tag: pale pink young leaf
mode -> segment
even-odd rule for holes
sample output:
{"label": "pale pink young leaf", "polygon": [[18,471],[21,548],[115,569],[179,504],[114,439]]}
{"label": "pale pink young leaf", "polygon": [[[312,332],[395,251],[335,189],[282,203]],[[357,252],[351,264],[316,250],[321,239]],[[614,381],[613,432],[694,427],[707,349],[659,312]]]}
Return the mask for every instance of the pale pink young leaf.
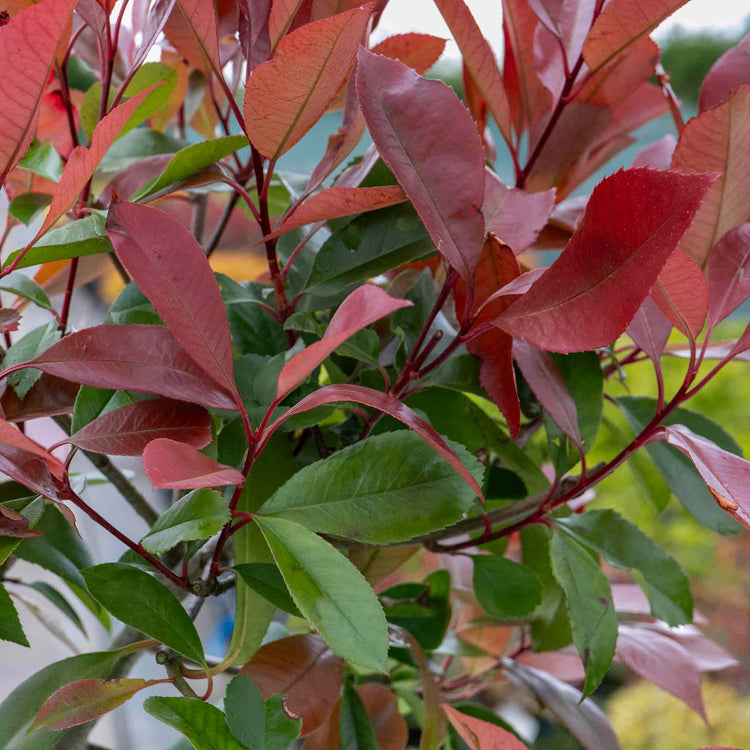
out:
{"label": "pale pink young leaf", "polygon": [[741,457],[720,448],[710,441],[694,433],[682,424],[659,429],[656,439],[664,440],[685,454],[693,463],[719,506],[750,530],[750,462]]}
{"label": "pale pink young leaf", "polygon": [[668,340],[672,328],[672,324],[659,309],[651,297],[646,297],[626,331],[630,337],[648,356],[656,366],[660,369],[660,358]]}
{"label": "pale pink young leaf", "polygon": [[220,463],[200,452],[192,446],[166,438],[158,438],[148,444],[143,454],[144,470],[155,488],[160,489],[186,489],[207,488],[241,484],[245,481],[242,473],[232,467]]}
{"label": "pale pink young leaf", "polygon": [[513,356],[526,381],[540,403],[564,434],[581,447],[582,443],[579,429],[576,405],[555,363],[549,354],[528,343],[516,340],[513,347]]}
{"label": "pale pink young leaf", "polygon": [[337,348],[356,332],[397,310],[412,305],[408,300],[395,299],[375,285],[365,284],[354,291],[344,300],[332,318],[322,339],[310,345],[295,355],[284,366],[277,381],[277,400],[281,400],[302,382]]}
{"label": "pale pink young leaf", "polygon": [[494,234],[518,255],[530,246],[547,223],[555,203],[555,190],[549,190],[536,193],[528,193],[519,189],[506,187],[496,175],[487,169],[486,175],[484,203],[483,208],[486,230]]}
{"label": "pale pink young leaf", "polygon": [[[703,359],[706,360],[722,360],[731,358],[734,362],[750,362],[750,336],[745,336],[743,342],[742,338],[734,341],[722,341],[712,342],[707,346]],[[692,356],[690,350],[687,346],[680,344],[674,344],[667,347],[664,354],[684,359],[688,359]]]}
{"label": "pale pink young leaf", "polygon": [[750,297],[750,223],[746,223],[725,234],[710,253],[707,271],[709,294],[708,328],[712,329]]}
{"label": "pale pink young leaf", "polygon": [[105,413],[83,427],[66,441],[84,450],[111,455],[140,456],[150,441],[159,438],[167,438],[199,448],[205,447],[212,439],[209,413],[201,406],[165,399],[155,399],[136,402]]}
{"label": "pale pink young leaf", "polygon": [[461,712],[446,704],[441,704],[441,708],[456,731],[472,750],[527,750],[526,746],[512,733],[496,725]]}
{"label": "pale pink young leaf", "polygon": [[62,479],[64,472],[64,468],[61,461],[42,446],[23,433],[16,427],[3,419],[0,419],[0,444],[2,444],[15,447],[36,455],[43,459],[51,473],[58,479]]}
{"label": "pale pink young leaf", "polygon": [[178,0],[164,27],[165,36],[180,54],[194,66],[206,73],[221,74],[221,68],[216,15],[213,0]]}
{"label": "pale pink young leaf", "polygon": [[529,0],[529,4],[544,25],[551,31],[557,35],[562,42],[566,57],[569,66],[573,66],[581,52],[582,46],[592,23],[596,0]]}
{"label": "pale pink young leaf", "polygon": [[483,496],[480,488],[475,479],[462,463],[453,450],[435,430],[421,417],[409,407],[388,394],[365,387],[356,385],[339,384],[323,387],[302,399],[283,414],[267,428],[264,439],[268,439],[282,423],[291,417],[325,404],[350,402],[359,403],[383,412],[398,420],[416,432],[458,472],[483,501]]}
{"label": "pale pink young leaf", "polygon": [[92,720],[120,706],[139,691],[159,683],[161,680],[146,680],[133,678],[109,679],[83,679],[65,685],[53,693],[43,704],[37,714],[30,731],[41,729],[52,730],[60,730],[79,725]]}
{"label": "pale pink young leaf", "polygon": [[424,75],[434,64],[444,51],[446,40],[441,38],[425,34],[414,33],[391,35],[371,49],[373,53],[396,59],[412,68],[420,75]]}
{"label": "pale pink young leaf", "polygon": [[[484,196],[484,155],[482,143],[471,116],[450,88],[441,82],[422,78],[404,64],[360,49],[358,60],[357,85],[360,103],[370,132],[381,155],[400,183],[423,222],[436,248],[469,284],[473,283],[474,271],[481,254],[484,237],[484,222],[481,212]],[[426,122],[439,123],[439,127],[423,127]],[[447,162],[453,165],[449,171],[445,167]]]}
{"label": "pale pink young leaf", "polygon": [[22,10],[0,30],[0,60],[4,72],[0,80],[0,187],[18,163],[34,137],[40,105],[60,40],[68,25],[75,4],[74,0],[44,0],[38,4]]}
{"label": "pale pink young leaf", "polygon": [[650,292],[651,297],[664,315],[680,330],[686,335],[696,338],[702,329],[705,321],[709,300],[709,292],[705,277],[700,267],[694,260],[677,248],[669,257]]}
{"label": "pale pink young leaf", "polygon": [[[514,658],[517,663],[543,671],[566,683],[582,683],[585,679],[585,669],[580,656],[575,649],[568,648],[559,651],[543,652],[524,651]],[[647,601],[646,614],[649,612]]]}
{"label": "pale pink young leaf", "polygon": [[135,390],[199,404],[214,408],[236,410],[236,404],[232,395],[219,388],[182,348],[167,328],[161,326],[139,325],[107,325],[89,328],[70,334],[24,365],[70,381],[101,388],[116,390]]}
{"label": "pale pink young leaf", "polygon": [[277,158],[301,139],[320,118],[339,93],[354,64],[355,55],[368,21],[371,5],[302,26],[282,39],[273,58],[257,67],[247,81],[244,104],[244,115],[246,131],[250,140],[259,151],[270,158]]}
{"label": "pale pink young leaf", "polygon": [[610,344],[626,329],[688,226],[713,178],[705,175],[689,175],[638,168],[618,172],[602,181],[593,191],[582,223],[561,255],[528,292],[515,302],[495,321],[496,325],[511,334],[549,351],[569,352],[588,350]]}
{"label": "pale pink young leaf", "polygon": [[638,675],[676,697],[707,721],[702,695],[700,674],[696,665],[686,650],[676,641],[646,628],[629,625],[619,624],[615,656]]}
{"label": "pale pink young leaf", "polygon": [[283,220],[278,229],[268,235],[264,239],[274,238],[305,225],[374,210],[406,201],[406,196],[400,186],[369,187],[363,188],[343,188],[334,186],[312,196],[306,200]]}
{"label": "pale pink young leaf", "polygon": [[642,626],[675,640],[686,650],[699,671],[717,671],[738,666],[739,662],[734,656],[705,635],[696,627],[692,625],[688,625],[671,628],[663,622],[646,623]]}
{"label": "pale pink young leaf", "polygon": [[226,311],[216,279],[202,248],[189,231],[167,213],[155,208],[133,203],[119,203],[111,206],[107,220],[106,231],[121,261],[141,290],[151,302],[180,345],[223,390],[239,399],[234,381],[231,337]]}
{"label": "pale pink young leaf", "polygon": [[586,63],[592,71],[597,70],[619,54],[629,46],[647,34],[684,4],[688,0],[611,0],[596,19],[583,45],[583,56]]}
{"label": "pale pink young leaf", "polygon": [[670,168],[672,158],[676,143],[676,139],[670,134],[669,134],[639,150],[632,162],[632,167],[648,167],[654,169],[665,170]]}
{"label": "pale pink young leaf", "polygon": [[176,0],[156,0],[151,6],[145,25],[142,30],[142,39],[130,63],[131,70],[139,67],[144,61],[149,52],[157,40],[163,29],[166,22],[174,7]]}
{"label": "pale pink young leaf", "polygon": [[750,32],[740,41],[721,56],[713,65],[704,80],[700,91],[699,104],[700,112],[713,107],[728,99],[732,91],[739,86],[750,83]]}
{"label": "pale pink young leaf", "polygon": [[[488,108],[496,122],[506,142],[511,143],[511,128],[510,109],[501,74],[491,48],[464,0],[435,0],[435,3],[454,37],[463,57],[464,62]],[[440,118],[436,113],[433,117]]]}
{"label": "pale pink young leaf", "polygon": [[728,231],[750,220],[750,99],[750,84],[737,88],[726,101],[688,121],[682,130],[672,160],[672,169],[687,172],[705,172],[720,173],[719,177],[706,196],[700,209],[680,244],[681,249],[705,268],[710,251]]}

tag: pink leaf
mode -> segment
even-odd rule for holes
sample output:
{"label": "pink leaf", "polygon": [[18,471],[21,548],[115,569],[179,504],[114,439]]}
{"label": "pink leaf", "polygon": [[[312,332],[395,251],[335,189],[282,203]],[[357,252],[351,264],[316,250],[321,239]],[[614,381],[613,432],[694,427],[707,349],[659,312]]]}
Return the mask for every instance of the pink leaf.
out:
{"label": "pink leaf", "polygon": [[231,467],[220,463],[201,453],[192,446],[165,438],[159,438],[149,443],[142,455],[145,472],[156,489],[194,489],[243,484],[244,480],[242,473]]}
{"label": "pink leaf", "polygon": [[363,386],[341,384],[323,387],[299,401],[268,427],[263,439],[267,441],[276,429],[286,420],[297,414],[303,413],[319,406],[332,403],[349,402],[359,403],[383,412],[400,421],[415,431],[457,471],[483,501],[483,496],[480,488],[475,479],[462,463],[453,450],[430,425],[409,407],[389,395]]}
{"label": "pink leaf", "polygon": [[745,224],[725,234],[713,249],[709,258],[707,273],[709,293],[708,330],[712,329],[750,297],[750,222]]}
{"label": "pink leaf", "polygon": [[582,442],[578,425],[578,418],[576,406],[554,361],[548,353],[522,341],[514,341],[513,355],[527,383],[538,399],[540,403],[560,429],[580,447]]}
{"label": "pink leaf", "polygon": [[690,625],[671,628],[664,623],[659,621],[651,623],[646,623],[644,626],[676,641],[687,651],[699,671],[716,671],[738,666],[738,660],[727,651],[702,633],[699,629],[694,626]]}
{"label": "pink leaf", "polygon": [[390,36],[378,44],[372,49],[372,53],[398,60],[412,68],[420,75],[424,75],[434,64],[444,51],[446,40],[441,38],[425,34],[415,33],[407,33]]}
{"label": "pink leaf", "polygon": [[183,402],[161,399],[139,401],[107,412],[83,427],[66,441],[85,450],[112,455],[140,456],[151,441],[158,438],[168,438],[198,448],[204,448],[211,440],[210,417],[204,408]]}
{"label": "pink leaf", "polygon": [[695,218],[680,244],[681,249],[704,267],[711,249],[730,230],[750,220],[750,99],[750,84],[734,90],[728,100],[690,120],[683,128],[673,156],[672,169],[688,172],[713,172],[721,174],[707,194]]}
{"label": "pink leaf", "polygon": [[677,248],[669,257],[650,293],[651,297],[665,316],[680,330],[686,335],[695,339],[703,328],[708,307],[709,295],[705,277],[700,267],[694,260]]}
{"label": "pink leaf", "polygon": [[660,368],[660,358],[668,340],[673,326],[660,310],[651,297],[646,297],[626,331],[630,337],[648,356],[656,366]]}
{"label": "pink leaf", "polygon": [[221,68],[216,15],[213,0],[178,0],[164,27],[165,36],[178,52],[194,66],[206,73],[221,75]]}
{"label": "pink leaf", "polygon": [[676,641],[645,628],[620,624],[616,647],[616,657],[634,672],[682,701],[707,721],[701,690],[701,679],[698,669],[687,651]]}
{"label": "pink leaf", "polygon": [[369,283],[358,288],[347,297],[333,316],[322,339],[308,346],[289,360],[282,369],[277,384],[277,400],[280,401],[303,381],[337,348],[356,332],[397,310],[412,305],[410,301],[394,299],[380,288]]}
{"label": "pink leaf", "polygon": [[710,441],[692,432],[682,424],[660,429],[656,439],[664,440],[678,449],[690,458],[719,506],[750,530],[750,462],[738,456],[720,448]]}
{"label": "pink leaf", "polygon": [[594,10],[597,4],[595,0],[529,0],[529,4],[534,10],[544,25],[551,31],[557,35],[562,42],[566,57],[569,66],[573,66],[581,52],[582,46],[593,20]]}
{"label": "pink leaf", "polygon": [[[358,60],[357,86],[360,102],[368,127],[380,154],[393,172],[417,211],[437,249],[469,284],[473,283],[474,272],[481,253],[484,236],[484,222],[481,212],[484,195],[484,156],[482,144],[472,118],[451,89],[441,82],[422,78],[404,64],[361,49]],[[423,127],[427,122],[440,123],[439,127]]]}
{"label": "pink leaf", "polygon": [[64,475],[64,468],[62,462],[43,447],[23,433],[7,421],[0,419],[0,444],[17,447],[34,454],[43,459],[51,473],[57,478],[61,480]]}
{"label": "pink leaf", "polygon": [[639,150],[632,162],[632,167],[648,167],[654,169],[665,170],[670,168],[672,158],[676,143],[675,137],[669,134]]}
{"label": "pink leaf", "polygon": [[714,64],[704,79],[700,92],[699,107],[701,111],[714,107],[729,98],[732,91],[741,85],[750,84],[750,32],[744,36],[742,40],[722,55]]}
{"label": "pink leaf", "polygon": [[526,746],[515,735],[499,726],[468,715],[457,710],[446,704],[440,704],[443,710],[456,731],[472,750],[527,750]]}
{"label": "pink leaf", "polygon": [[246,131],[253,145],[263,154],[271,158],[277,158],[301,139],[320,118],[339,93],[353,66],[356,51],[368,21],[371,5],[356,9],[300,27],[282,39],[273,58],[255,68],[247,82],[244,105],[244,115]]}
{"label": "pink leaf", "polygon": [[19,326],[21,317],[21,313],[17,310],[10,308],[0,308],[0,333],[9,333],[17,330]]}
{"label": "pink leaf", "polygon": [[331,187],[307,199],[299,207],[286,217],[277,230],[268,235],[264,239],[273,238],[305,225],[374,210],[396,204],[407,200],[403,190],[398,186],[355,188]]}
{"label": "pink leaf", "polygon": [[234,382],[231,335],[225,308],[217,282],[203,250],[190,232],[169,215],[155,208],[133,203],[118,203],[110,208],[106,229],[120,259],[138,286],[148,298],[181,346],[224,391],[239,399]]}
{"label": "pink leaf", "polygon": [[0,30],[0,58],[4,72],[0,80],[0,112],[2,116],[2,126],[0,130],[0,187],[4,183],[8,175],[15,167],[34,137],[41,99],[44,93],[60,39],[68,26],[75,3],[74,0],[44,0],[38,4],[22,10]]}
{"label": "pink leaf", "polygon": [[24,364],[64,379],[100,388],[136,390],[191,402],[214,408],[237,410],[232,396],[221,390],[180,346],[168,329],[161,326],[137,325],[106,325],[86,329],[69,335],[50,347],[37,357]]}
{"label": "pink leaf", "polygon": [[[511,143],[511,131],[510,108],[500,72],[492,50],[472,15],[464,0],[436,0],[436,4],[455,39],[463,57],[464,62],[489,110],[496,122],[506,142]],[[446,124],[451,120],[447,118],[442,122]],[[443,128],[437,127],[437,132]]]}
{"label": "pink leaf", "polygon": [[494,323],[504,330],[545,350],[564,352],[588,350],[610,344],[626,329],[691,220],[713,178],[705,175],[685,175],[641,168],[620,171],[601,182],[593,192],[582,223],[559,258],[525,295],[508,308]]}

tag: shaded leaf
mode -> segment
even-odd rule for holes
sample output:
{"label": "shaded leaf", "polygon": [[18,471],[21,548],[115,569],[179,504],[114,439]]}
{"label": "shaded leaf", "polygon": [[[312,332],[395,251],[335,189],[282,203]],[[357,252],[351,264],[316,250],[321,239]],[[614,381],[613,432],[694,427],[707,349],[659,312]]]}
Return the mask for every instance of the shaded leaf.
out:
{"label": "shaded leaf", "polygon": [[228,725],[232,733],[244,746],[253,750],[264,750],[265,709],[263,703],[263,699],[258,689],[246,675],[237,675],[230,681],[225,693],[224,706]]}
{"label": "shaded leaf", "polygon": [[164,28],[165,35],[172,45],[193,65],[209,75],[213,72],[220,76],[221,68],[216,15],[213,0],[177,0],[174,10],[167,19]]}
{"label": "shaded leaf", "polygon": [[242,473],[232,467],[227,466],[212,459],[191,446],[165,438],[160,438],[149,443],[143,454],[143,463],[145,471],[155,488],[166,489],[191,489],[243,484],[244,480]]}
{"label": "shaded leaf", "polygon": [[668,340],[673,326],[660,310],[652,298],[646,297],[626,330],[631,339],[648,355],[656,367],[660,369],[660,358]]}
{"label": "shaded leaf", "polygon": [[27,275],[19,271],[15,271],[0,279],[0,290],[11,292],[32,302],[42,309],[51,310],[52,306],[50,301],[46,293],[39,284]]}
{"label": "shaded leaf", "polygon": [[708,305],[708,330],[712,330],[716,325],[750,297],[750,223],[745,223],[723,236],[713,249],[708,261],[707,274],[709,298]]}
{"label": "shaded leaf", "polygon": [[63,595],[56,589],[52,586],[44,582],[38,581],[30,584],[30,586],[44,596],[64,614],[80,629],[82,633],[87,634],[82,622],[78,614]]}
{"label": "shaded leaf", "polygon": [[539,579],[533,571],[511,560],[494,555],[476,555],[472,557],[473,567],[473,588],[479,603],[486,612],[495,618],[502,619],[522,617],[529,614],[541,603],[542,587]]}
{"label": "shaded leaf", "polygon": [[399,60],[413,69],[420,75],[424,75],[435,63],[444,51],[446,40],[432,35],[417,33],[406,33],[389,36],[372,48],[372,53]]}
{"label": "shaded leaf", "polygon": [[378,750],[378,745],[374,730],[371,724],[363,702],[349,680],[344,683],[344,687],[339,710],[340,741],[343,747],[352,748],[352,750]]}
{"label": "shaded leaf", "polygon": [[234,570],[240,575],[242,580],[259,595],[279,608],[297,617],[301,616],[289,593],[281,573],[273,563],[246,563],[233,566]]}
{"label": "shaded leaf", "polygon": [[687,336],[696,338],[703,328],[709,303],[709,292],[705,277],[699,265],[690,257],[677,248],[668,258],[651,291],[651,296],[663,314],[680,330]]}
{"label": "shaded leaf", "polygon": [[[43,352],[60,339],[61,335],[56,321],[51,321],[46,324],[35,328],[10,346],[6,352],[3,361],[3,367],[7,369],[27,362]],[[38,370],[21,369],[9,375],[8,381],[22,401],[41,376]]]}
{"label": "shaded leaf", "polygon": [[741,85],[750,84],[750,34],[746,34],[739,42],[724,53],[713,65],[704,79],[700,90],[699,107],[701,111],[712,108],[729,98],[732,91]]}

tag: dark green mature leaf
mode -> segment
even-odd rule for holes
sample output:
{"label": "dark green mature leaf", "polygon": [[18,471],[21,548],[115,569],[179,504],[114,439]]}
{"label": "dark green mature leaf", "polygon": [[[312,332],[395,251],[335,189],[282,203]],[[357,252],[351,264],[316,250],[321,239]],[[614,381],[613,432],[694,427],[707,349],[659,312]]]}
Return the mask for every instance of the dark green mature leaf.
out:
{"label": "dark green mature leaf", "polygon": [[237,675],[232,679],[227,687],[224,703],[227,723],[233,735],[247,748],[251,750],[265,750],[265,710],[263,700],[260,691],[246,675]]}
{"label": "dark green mature leaf", "polygon": [[586,675],[583,693],[584,697],[590,695],[601,682],[613,659],[617,637],[617,619],[609,583],[590,553],[567,535],[558,532],[553,534],[550,550],[553,573],[566,594],[568,613],[572,629],[573,639],[585,666]]}
{"label": "dark green mature leaf", "polygon": [[175,547],[181,542],[209,538],[219,531],[232,518],[225,500],[217,491],[210,489],[197,489],[188,493],[159,517],[149,532],[141,541],[142,546],[152,554],[157,555]]}
{"label": "dark green mature leaf", "polygon": [[58,182],[62,174],[64,165],[60,156],[50,141],[39,141],[35,139],[24,155],[18,163],[18,168],[26,170],[53,182]]}
{"label": "dark green mature leaf", "polygon": [[339,731],[341,747],[347,748],[347,750],[378,750],[378,744],[374,730],[362,700],[357,693],[349,680],[345,681],[340,705],[339,720]]}
{"label": "dark green mature leaf", "polygon": [[499,619],[524,617],[532,612],[542,601],[542,585],[538,577],[532,570],[505,558],[492,555],[473,555],[473,581],[474,591],[480,604],[487,613]]}
{"label": "dark green mature leaf", "polygon": [[46,293],[34,279],[20,271],[14,271],[0,280],[0,290],[11,292],[32,302],[43,309],[49,310],[53,308]]}
{"label": "dark green mature leaf", "polygon": [[133,399],[127,392],[107,390],[84,385],[79,389],[74,406],[71,427],[71,434],[74,434],[98,417],[117,408],[133,403]]}
{"label": "dark green mature leaf", "polygon": [[240,575],[242,580],[257,593],[280,609],[296,616],[301,616],[290,595],[279,569],[272,563],[247,563],[234,566],[234,570]]}
{"label": "dark green mature leaf", "polygon": [[284,709],[284,698],[280,695],[272,695],[265,702],[265,750],[288,750],[292,747],[295,740],[299,737],[302,727],[302,719],[296,719],[289,716]]}
{"label": "dark green mature leaf", "polygon": [[[416,434],[409,431],[398,431],[373,437],[344,449],[299,471],[264,504],[260,511],[265,517],[271,516],[295,521],[314,531],[374,544],[403,541],[446,526],[460,519],[475,501],[475,494],[454,469]],[[480,483],[483,469],[477,461],[459,446],[454,446],[463,462]]]}
{"label": "dark green mature leaf", "polygon": [[45,193],[30,192],[19,195],[10,202],[8,210],[12,217],[23,224],[28,225],[51,203],[52,196]]}
{"label": "dark green mature leaf", "polygon": [[[672,492],[689,511],[703,524],[720,533],[730,533],[739,531],[741,526],[719,507],[689,459],[675,448],[663,442],[655,442],[645,445],[649,455]],[[663,421],[664,425],[682,424],[697,434],[707,438],[725,450],[741,456],[743,451],[733,438],[714,422],[702,415],[684,408],[678,408]],[[650,398],[636,397],[622,397],[617,400],[632,429],[638,434],[648,423],[656,412],[656,401]]]}
{"label": "dark green mature leaf", "polygon": [[[46,324],[36,328],[17,341],[7,350],[3,362],[3,369],[26,362],[38,355],[60,339],[61,335],[56,322],[51,321]],[[41,370],[28,368],[13,373],[8,376],[8,382],[12,385],[21,401],[41,376]]]}
{"label": "dark green mature leaf", "polygon": [[202,644],[192,621],[179,602],[166,587],[147,573],[130,565],[119,563],[107,563],[84,569],[83,574],[88,589],[93,597],[113,615],[124,623],[155,639],[194,662],[205,666]]}
{"label": "dark green mature leaf", "polygon": [[406,262],[427,256],[433,252],[433,246],[415,210],[408,203],[362,214],[332,234],[316,255],[307,286],[317,294],[332,294],[351,284],[360,282],[396,267]]}
{"label": "dark green mature leaf", "polygon": [[104,320],[104,324],[124,324],[163,325],[163,322],[150,302],[135,283],[129,283],[122,291],[110,307]]}
{"label": "dark green mature leaf", "polygon": [[256,522],[260,527],[293,598],[302,614],[314,625],[331,648],[342,657],[359,665],[386,672],[388,640],[385,617],[375,594],[362,576],[349,560],[318,536],[300,525],[284,519],[256,516]]}
{"label": "dark green mature leaf", "polygon": [[182,733],[192,744],[195,750],[246,750],[245,746],[232,735],[223,712],[217,707],[196,698],[151,696],[144,703],[144,709],[152,716]]}
{"label": "dark green mature leaf", "polygon": [[610,564],[639,571],[644,580],[643,588],[650,601],[652,615],[674,626],[691,623],[693,615],[693,603],[688,580],[675,560],[654,543],[634,525],[625,520],[613,510],[590,510],[584,513],[556,520],[557,525],[577,540],[602,555]]}
{"label": "dark green mature leaf", "polygon": [[0,640],[13,642],[25,646],[29,646],[29,644],[18,616],[17,612],[9,594],[4,587],[0,584]]}
{"label": "dark green mature leaf", "polygon": [[74,623],[84,635],[87,633],[78,614],[63,595],[54,587],[44,582],[34,582],[29,585],[44,596]]}

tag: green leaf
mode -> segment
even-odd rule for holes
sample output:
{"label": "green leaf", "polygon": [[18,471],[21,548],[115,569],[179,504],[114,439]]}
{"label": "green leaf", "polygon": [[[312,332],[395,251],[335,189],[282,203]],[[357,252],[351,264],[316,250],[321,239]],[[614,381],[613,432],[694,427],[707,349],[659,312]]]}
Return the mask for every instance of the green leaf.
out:
{"label": "green leaf", "polygon": [[[79,117],[80,121],[80,125],[89,142],[91,139],[93,131],[99,119],[99,113],[102,96],[102,82],[97,80],[87,89],[80,107]],[[108,110],[114,100],[115,90],[111,88],[108,98]]]}
{"label": "green leaf", "polygon": [[74,623],[85,636],[86,631],[78,614],[63,595],[54,587],[44,582],[34,582],[29,585],[44,596]]}
{"label": "green leaf", "polygon": [[140,201],[146,197],[152,195],[184,180],[240,149],[248,145],[247,137],[238,135],[233,135],[193,144],[181,149],[174,155],[161,174],[141,188],[130,200]]}
{"label": "green leaf", "polygon": [[119,563],[105,563],[82,571],[88,589],[92,596],[114,616],[126,624],[156,640],[196,663],[205,666],[202,644],[192,621],[179,602],[166,587],[147,573],[130,565]]}
{"label": "green leaf", "polygon": [[47,141],[41,142],[35,139],[18,164],[18,168],[26,170],[53,182],[59,182],[64,168],[61,158],[51,142]]}
{"label": "green leaf", "polygon": [[147,156],[174,153],[187,146],[184,141],[144,127],[132,130],[114,143],[100,163],[99,172],[120,172],[132,164]]}
{"label": "green leaf", "polygon": [[[48,262],[92,255],[114,251],[104,229],[105,221],[102,215],[98,213],[93,213],[88,216],[47,232],[24,256],[18,264],[18,268],[33,266]],[[21,249],[10,254],[4,264],[6,268],[17,257]]]}
{"label": "green leaf", "polygon": [[609,583],[590,553],[567,535],[553,532],[550,553],[553,573],[566,594],[568,611],[574,642],[583,662],[586,674],[583,692],[584,698],[591,694],[600,684],[611,664],[614,657],[618,624]]}
{"label": "green leaf", "polygon": [[8,210],[11,216],[16,220],[28,226],[51,202],[52,196],[45,193],[30,192],[21,194],[12,200],[9,205]]}
{"label": "green leaf", "polygon": [[80,387],[74,405],[71,427],[71,434],[74,434],[98,417],[114,409],[133,403],[133,399],[127,392],[106,390],[84,385]]}
{"label": "green leaf", "polygon": [[[26,362],[38,355],[60,339],[61,334],[55,320],[50,322],[31,331],[17,341],[7,350],[3,363],[4,369]],[[41,371],[31,368],[27,368],[10,374],[7,379],[17,393],[18,397],[22,400],[41,376]]]}
{"label": "green leaf", "polygon": [[348,679],[345,683],[340,705],[339,722],[340,742],[342,747],[348,750],[378,750],[378,744],[374,730],[364,705],[361,699]]}
{"label": "green leaf", "polygon": [[232,679],[227,687],[224,703],[227,723],[233,735],[247,748],[251,750],[265,750],[265,709],[262,696],[259,690],[251,680],[246,675],[237,675]]}
{"label": "green leaf", "polygon": [[10,596],[4,587],[0,583],[0,640],[13,642],[28,647],[29,645],[15,607]]}
{"label": "green leaf", "polygon": [[318,295],[333,294],[351,284],[358,283],[397,267],[406,262],[430,255],[433,251],[433,246],[415,210],[407,203],[360,215],[332,234],[316,255],[307,286]]}
{"label": "green leaf", "polygon": [[112,304],[104,320],[104,324],[116,324],[120,325],[127,324],[164,325],[162,321],[147,298],[133,282],[125,287]]}
{"label": "green leaf", "polygon": [[259,525],[294,600],[302,614],[314,625],[334,652],[353,663],[385,673],[387,669],[388,640],[385,616],[375,594],[359,572],[346,557],[314,533],[299,525],[285,519],[256,516],[255,523]]}
{"label": "green leaf", "polygon": [[142,546],[152,554],[157,555],[173,548],[181,542],[209,538],[219,531],[231,519],[231,514],[224,499],[217,491],[209,489],[196,489],[186,495],[159,517],[149,532],[141,541]]}
{"label": "green leaf", "polygon": [[[27,520],[29,529],[34,529],[41,517],[45,508],[45,503],[44,499],[40,497],[36,498],[31,497],[3,502],[3,505],[12,509],[24,516]],[[0,564],[1,566],[18,547],[24,539],[16,537],[0,537]]]}
{"label": "green leaf", "polygon": [[48,750],[56,745],[59,749],[64,747],[63,731],[40,730],[26,734],[41,706],[57,689],[77,680],[92,678],[110,678],[113,669],[119,660],[136,650],[132,645],[116,651],[96,652],[74,656],[51,664],[30,677],[13,690],[0,705],[0,746],[5,750]]}
{"label": "green leaf", "polygon": [[[646,450],[672,492],[689,511],[704,525],[720,533],[730,533],[740,531],[740,525],[719,507],[689,459],[673,447],[663,442],[653,442],[646,445]],[[684,408],[677,408],[662,422],[665,426],[677,424],[685,425],[694,432],[710,440],[725,450],[741,456],[742,450],[732,437],[713,421],[702,415]],[[631,428],[638,433],[648,424],[656,411],[656,400],[648,398],[622,397],[617,400]]]}
{"label": "green leaf", "polygon": [[[459,520],[474,503],[475,494],[453,468],[417,435],[409,431],[398,431],[373,437],[348,447],[297,472],[260,510],[263,515],[292,520],[312,530],[362,542],[380,544],[402,541],[442,528]],[[463,462],[480,483],[483,467],[460,446],[454,446]]]}
{"label": "green leaf", "polygon": [[240,575],[242,580],[257,593],[280,609],[300,618],[301,616],[289,593],[281,573],[273,563],[248,563],[235,565],[233,569]]}
{"label": "green leaf", "polygon": [[185,735],[196,750],[245,750],[245,746],[235,739],[230,730],[224,713],[217,707],[196,698],[151,696],[143,703],[146,712]]}
{"label": "green leaf", "polygon": [[169,66],[161,62],[149,62],[141,65],[129,83],[125,92],[126,97],[132,97],[153,85],[160,83],[162,84],[149,93],[130,118],[119,135],[118,139],[143,122],[165,105],[173,92],[177,81],[177,72]]}
{"label": "green leaf", "polygon": [[610,564],[623,568],[634,569],[640,572],[645,582],[643,588],[650,601],[652,615],[674,626],[691,623],[693,618],[693,603],[688,579],[675,561],[634,525],[625,520],[613,510],[588,510],[588,512],[554,520],[557,526],[580,542],[602,555]]}
{"label": "green leaf", "polygon": [[299,736],[302,726],[302,719],[295,719],[289,716],[284,709],[284,698],[280,695],[272,695],[265,702],[265,750],[289,750]]}
{"label": "green leaf", "polygon": [[492,616],[501,619],[523,617],[530,614],[542,601],[542,586],[540,580],[532,570],[505,558],[492,555],[477,555],[472,557],[473,563],[473,584],[475,593],[480,604],[485,611]]}
{"label": "green leaf", "polygon": [[42,288],[34,279],[20,271],[14,271],[0,280],[0,290],[11,292],[32,302],[42,309],[51,310],[52,306],[50,301],[46,293]]}

